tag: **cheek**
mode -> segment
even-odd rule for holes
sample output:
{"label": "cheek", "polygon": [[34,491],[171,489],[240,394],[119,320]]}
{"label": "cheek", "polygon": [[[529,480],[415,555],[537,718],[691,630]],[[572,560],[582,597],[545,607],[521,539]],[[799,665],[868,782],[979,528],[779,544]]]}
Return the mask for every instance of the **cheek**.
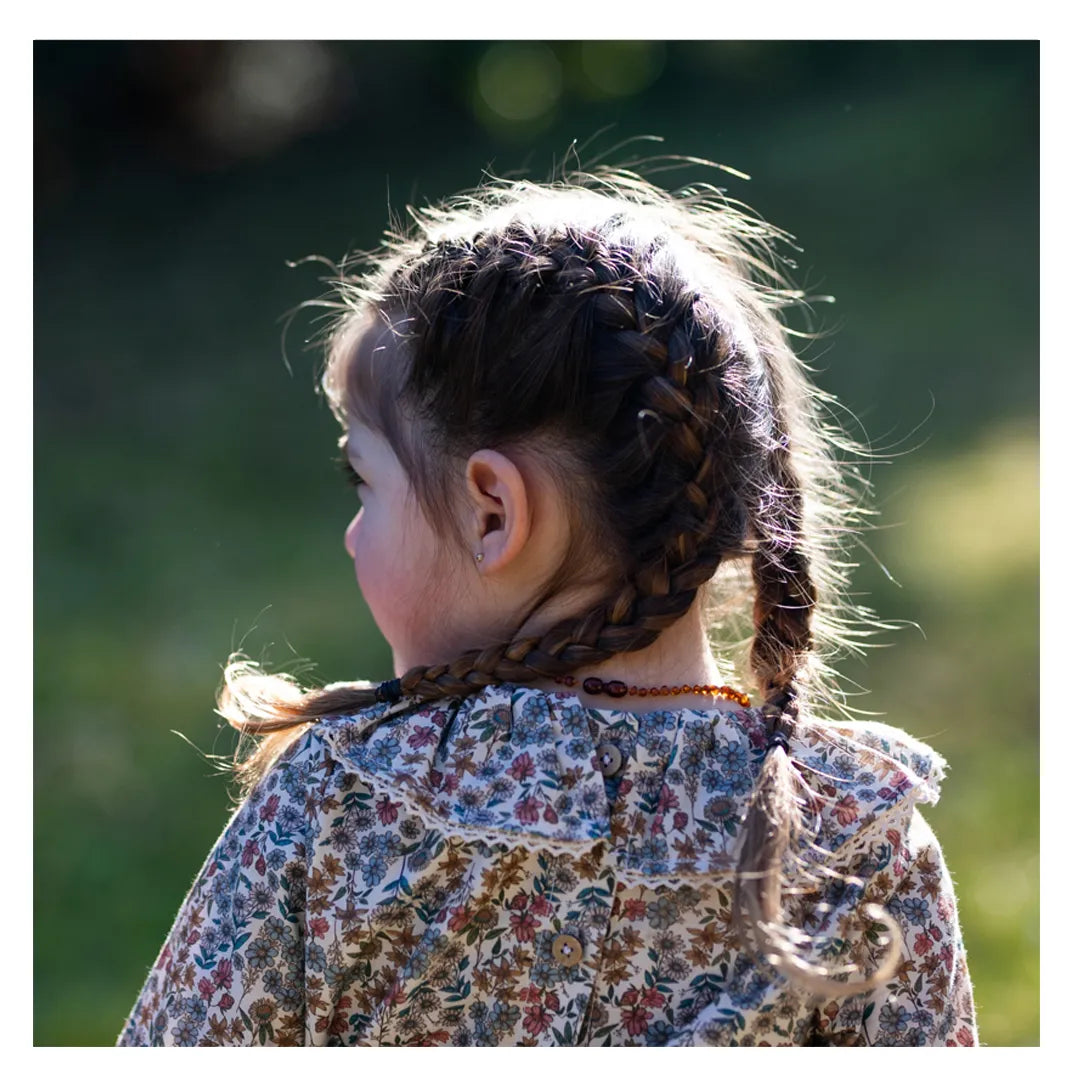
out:
{"label": "cheek", "polygon": [[406,648],[414,641],[421,650],[431,645],[427,631],[439,622],[438,612],[443,608],[443,591],[440,587],[440,575],[433,571],[434,553],[426,542],[426,537],[408,524],[397,521],[384,523],[369,509],[364,511],[363,522],[355,518],[347,533],[346,545],[354,561],[357,584],[381,633],[395,650]]}
{"label": "cheek", "polygon": [[377,607],[382,608],[388,599],[400,591],[401,581],[404,576],[403,567],[403,551],[396,547],[379,542],[375,521],[370,519],[350,531],[349,538],[349,551],[354,563],[357,582],[374,614],[378,614]]}

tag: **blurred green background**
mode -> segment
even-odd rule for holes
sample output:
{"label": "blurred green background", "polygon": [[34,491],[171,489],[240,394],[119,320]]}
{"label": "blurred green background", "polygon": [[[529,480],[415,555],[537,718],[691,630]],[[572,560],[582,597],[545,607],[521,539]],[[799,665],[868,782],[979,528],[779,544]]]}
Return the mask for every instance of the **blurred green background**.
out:
{"label": "blurred green background", "polygon": [[[319,357],[303,345],[315,327],[301,315],[281,344],[283,314],[323,290],[316,267],[287,268],[285,260],[375,246],[390,210],[472,186],[485,168],[543,179],[572,143],[594,137],[582,160],[641,133],[665,137],[661,151],[722,161],[754,177],[723,180],[729,192],[799,238],[797,284],[839,298],[816,312],[826,335],[803,350],[878,449],[894,448],[892,464],[874,466],[879,528],[867,535],[856,590],[887,619],[915,622],[844,671],[872,692],[854,702],[931,741],[952,763],[940,806],[930,811],[956,880],[984,1042],[1003,1046],[1038,1042],[1037,241],[1038,44],[1031,42],[511,42],[38,43],[35,48],[35,1043],[102,1044],[113,1042],[187,888],[226,818],[226,783],[174,729],[205,751],[229,754],[234,740],[211,710],[223,660],[237,645],[279,667],[310,657],[317,680],[389,676],[389,659],[357,592],[341,536],[355,503],[333,466],[335,424],[313,390]],[[716,176],[686,169],[670,175],[672,184]]]}

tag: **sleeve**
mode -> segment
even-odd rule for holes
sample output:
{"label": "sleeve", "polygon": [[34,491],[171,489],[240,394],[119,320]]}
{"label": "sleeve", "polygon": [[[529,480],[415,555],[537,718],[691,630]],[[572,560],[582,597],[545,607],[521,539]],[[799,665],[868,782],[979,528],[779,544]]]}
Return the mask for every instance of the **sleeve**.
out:
{"label": "sleeve", "polygon": [[970,976],[958,918],[955,892],[938,840],[918,810],[914,810],[906,834],[891,829],[880,849],[881,867],[866,890],[865,899],[882,903],[902,929],[902,947],[898,966],[888,980],[873,993],[829,1003],[822,1012],[836,1037],[846,1032],[861,1043],[878,1046],[977,1046],[978,1040]]}
{"label": "sleeve", "polygon": [[304,956],[306,882],[312,842],[308,796],[320,758],[310,733],[299,737],[235,812],[200,871],[147,978],[117,1043],[122,1046],[203,1045],[298,1045],[303,1042],[305,1017]]}

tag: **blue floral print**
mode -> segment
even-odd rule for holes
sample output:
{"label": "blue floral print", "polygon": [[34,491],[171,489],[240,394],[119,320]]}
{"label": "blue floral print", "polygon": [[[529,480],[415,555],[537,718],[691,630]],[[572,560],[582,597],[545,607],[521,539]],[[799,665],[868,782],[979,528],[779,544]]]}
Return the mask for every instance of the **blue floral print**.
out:
{"label": "blue floral print", "polygon": [[[791,755],[807,786],[810,829],[802,856],[844,874],[793,900],[792,915],[808,934],[808,959],[870,973],[886,950],[859,913],[870,903],[886,906],[903,931],[901,964],[883,987],[870,994],[817,1003],[796,992],[760,957],[744,951],[731,918],[731,884],[742,819],[767,743],[767,720],[757,711],[660,710],[642,715],[584,707],[576,696],[502,684],[450,703],[401,702],[321,721],[300,734],[232,818],[196,879],[118,1041],[123,1045],[760,1045],[771,1044],[974,1045],[977,1041],[970,986],[952,886],[936,840],[914,806],[935,801],[944,763],[930,748],[883,724],[803,723],[792,740]],[[609,778],[599,770],[598,746],[616,744],[622,763]]]}

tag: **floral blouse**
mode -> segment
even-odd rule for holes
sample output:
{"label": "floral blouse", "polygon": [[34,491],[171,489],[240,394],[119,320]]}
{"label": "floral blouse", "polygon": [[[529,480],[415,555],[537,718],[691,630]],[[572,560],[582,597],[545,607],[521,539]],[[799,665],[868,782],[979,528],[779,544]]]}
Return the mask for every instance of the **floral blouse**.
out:
{"label": "floral blouse", "polygon": [[644,714],[584,707],[575,695],[501,683],[463,699],[422,703],[413,698],[319,721],[298,737],[231,819],[194,882],[118,1041],[122,1045],[976,1045],[977,1038],[970,984],[952,885],[938,843],[914,804],[935,802],[945,763],[933,750],[898,730],[879,723],[804,723],[790,743],[815,816],[809,856],[837,871],[815,893],[790,897],[787,915],[810,934],[807,959],[870,974],[887,951],[882,925],[864,917],[863,904],[882,904],[903,929],[902,962],[884,986],[856,997],[810,998],[741,945],[731,920],[731,885],[741,821],[766,749],[768,723],[756,707],[737,711],[660,710]]}

